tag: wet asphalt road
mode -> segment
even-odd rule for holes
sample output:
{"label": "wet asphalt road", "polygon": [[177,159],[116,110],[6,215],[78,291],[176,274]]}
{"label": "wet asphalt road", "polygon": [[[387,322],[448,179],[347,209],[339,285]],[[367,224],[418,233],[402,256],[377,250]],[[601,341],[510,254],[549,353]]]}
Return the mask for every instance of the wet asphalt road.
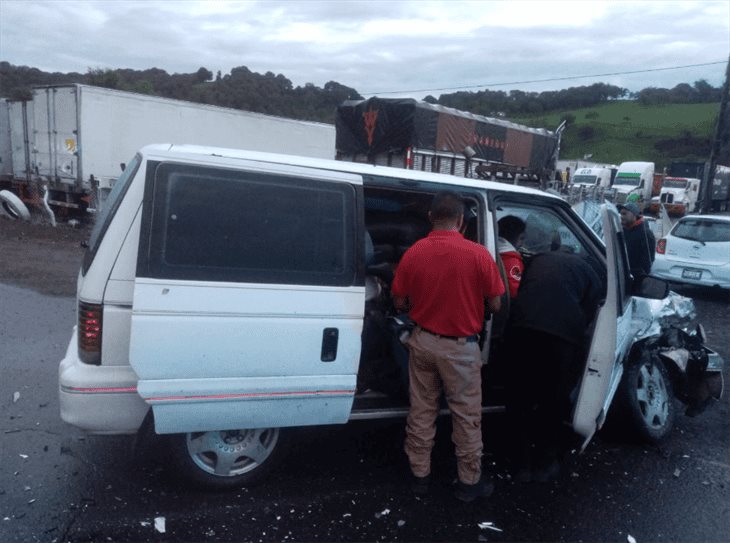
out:
{"label": "wet asphalt road", "polygon": [[[205,492],[185,487],[166,467],[164,441],[133,454],[133,438],[89,436],[59,421],[56,373],[75,319],[74,299],[41,296],[32,291],[0,285],[0,542],[56,541],[621,541],[700,541],[729,541],[730,537],[730,404],[727,396],[710,411],[694,419],[679,415],[674,433],[661,447],[626,444],[599,435],[582,455],[570,459],[557,482],[543,485],[521,485],[510,481],[504,471],[501,453],[504,437],[501,415],[485,416],[486,464],[495,476],[496,490],[491,500],[465,505],[452,498],[450,485],[455,471],[447,421],[442,421],[433,463],[437,486],[427,498],[418,501],[406,486],[407,465],[401,451],[403,420],[301,430],[285,464],[258,487],[231,492]],[[707,292],[694,290],[681,292],[695,296],[698,312],[707,330],[710,345],[730,361],[730,304]],[[154,517],[165,517],[165,534],[154,530]],[[501,531],[478,528],[481,522],[490,522]]]}

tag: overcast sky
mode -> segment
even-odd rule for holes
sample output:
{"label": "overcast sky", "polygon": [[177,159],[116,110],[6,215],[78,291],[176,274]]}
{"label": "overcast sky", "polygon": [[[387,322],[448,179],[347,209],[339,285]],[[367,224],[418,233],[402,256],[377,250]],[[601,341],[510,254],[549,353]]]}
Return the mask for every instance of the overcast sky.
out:
{"label": "overcast sky", "polygon": [[[670,1],[513,1],[509,2],[405,1],[384,0],[356,1],[156,1],[116,0],[98,1],[70,1],[0,0],[0,60],[54,72],[85,72],[90,68],[159,68],[171,73],[191,73],[202,67],[225,74],[239,65],[256,72],[283,74],[296,86],[312,83],[320,87],[334,80],[366,95],[423,97],[462,90],[507,90],[541,91],[605,82],[635,91],[650,86],[667,87],[704,78],[716,87],[722,84],[730,47],[730,2],[726,0],[692,2]],[[526,81],[684,66],[720,61],[724,63],[683,69],[533,83]]]}

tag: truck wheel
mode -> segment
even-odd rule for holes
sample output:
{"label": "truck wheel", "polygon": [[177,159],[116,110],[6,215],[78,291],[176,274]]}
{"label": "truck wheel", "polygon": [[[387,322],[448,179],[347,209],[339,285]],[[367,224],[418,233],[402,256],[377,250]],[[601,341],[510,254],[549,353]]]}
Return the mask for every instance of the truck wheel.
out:
{"label": "truck wheel", "polygon": [[675,401],[668,373],[661,360],[653,356],[646,360],[630,363],[626,368],[616,396],[616,411],[612,425],[614,430],[620,429],[623,434],[643,442],[656,443],[669,435],[673,427],[675,415]]}
{"label": "truck wheel", "polygon": [[0,206],[7,215],[14,219],[18,219],[19,218],[26,221],[30,220],[30,213],[28,209],[18,196],[7,190],[2,190],[0,193]]}
{"label": "truck wheel", "polygon": [[215,490],[232,489],[255,483],[268,473],[283,456],[287,439],[284,430],[277,428],[264,428],[221,431],[196,432],[169,436],[174,463],[183,477],[193,484]]}

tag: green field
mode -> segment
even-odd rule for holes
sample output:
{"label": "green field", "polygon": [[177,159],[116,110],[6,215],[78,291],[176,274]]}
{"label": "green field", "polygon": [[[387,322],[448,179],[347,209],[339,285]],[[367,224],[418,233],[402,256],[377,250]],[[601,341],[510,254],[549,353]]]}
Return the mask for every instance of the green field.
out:
{"label": "green field", "polygon": [[512,119],[519,123],[554,130],[565,117],[573,118],[564,132],[560,155],[560,159],[578,159],[592,153],[591,162],[618,164],[625,161],[654,161],[659,169],[676,159],[706,160],[709,155],[720,107],[719,103],[701,104],[674,104],[645,106],[633,101],[616,101],[594,107]]}

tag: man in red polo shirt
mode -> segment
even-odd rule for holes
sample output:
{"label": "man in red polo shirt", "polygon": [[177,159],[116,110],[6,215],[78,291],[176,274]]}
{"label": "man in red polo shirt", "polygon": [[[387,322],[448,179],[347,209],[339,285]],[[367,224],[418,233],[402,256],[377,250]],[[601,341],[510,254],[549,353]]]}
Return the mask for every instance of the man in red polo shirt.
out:
{"label": "man in red polo shirt", "polygon": [[396,307],[400,309],[410,308],[409,315],[417,325],[409,341],[410,410],[407,421],[405,447],[414,478],[413,491],[420,494],[427,492],[430,480],[431,462],[442,383],[453,421],[453,440],[455,445],[459,480],[455,493],[457,498],[467,502],[491,494],[494,485],[481,476],[482,437],[481,430],[481,355],[477,340],[485,317],[485,301],[490,312],[499,311],[505,287],[494,260],[485,247],[465,239],[460,232],[464,219],[464,204],[457,192],[445,191],[435,195],[428,215],[434,230],[425,238],[420,240],[405,253],[398,267],[391,289]]}

